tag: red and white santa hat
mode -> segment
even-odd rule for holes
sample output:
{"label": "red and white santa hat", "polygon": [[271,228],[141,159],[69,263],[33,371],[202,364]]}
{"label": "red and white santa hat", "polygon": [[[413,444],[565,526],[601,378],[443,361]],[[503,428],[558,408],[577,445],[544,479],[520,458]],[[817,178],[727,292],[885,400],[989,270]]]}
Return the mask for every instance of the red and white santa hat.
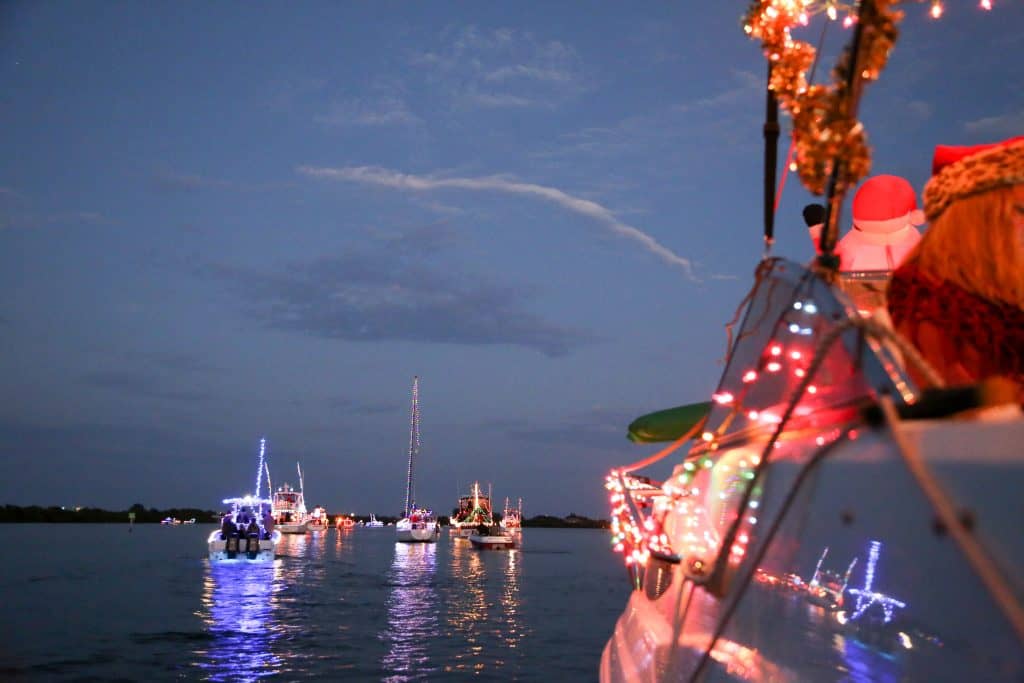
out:
{"label": "red and white santa hat", "polygon": [[852,207],[853,221],[856,228],[865,232],[882,233],[889,233],[897,231],[909,225],[921,225],[924,221],[924,213],[918,209],[916,194],[908,181],[900,176],[890,175],[878,175],[870,178],[864,182],[855,194]]}
{"label": "red and white santa hat", "polygon": [[925,211],[929,220],[934,220],[954,201],[1003,186],[1010,186],[1024,183],[1024,136],[1018,136],[1001,142],[974,146],[937,146],[933,158],[932,177],[926,185],[923,195]]}

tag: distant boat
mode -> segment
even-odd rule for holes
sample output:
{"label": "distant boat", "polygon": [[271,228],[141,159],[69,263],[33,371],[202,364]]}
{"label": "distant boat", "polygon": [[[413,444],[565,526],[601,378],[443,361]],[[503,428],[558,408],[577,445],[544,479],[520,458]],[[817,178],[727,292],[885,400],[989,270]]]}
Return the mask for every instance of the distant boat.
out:
{"label": "distant boat", "polygon": [[321,506],[316,506],[309,515],[307,523],[307,528],[311,531],[326,531],[329,526],[329,518],[326,509]]}
{"label": "distant boat", "polygon": [[522,498],[519,499],[517,508],[511,508],[509,504],[509,499],[506,497],[505,505],[500,525],[505,529],[512,533],[519,534],[522,532],[521,519],[522,521]]}
{"label": "distant boat", "polygon": [[451,529],[459,538],[468,538],[472,535],[474,528],[481,525],[490,526],[494,524],[490,493],[486,495],[482,494],[478,482],[474,483],[470,494],[459,498],[458,509],[451,522]]}
{"label": "distant boat", "polygon": [[365,523],[365,527],[370,528],[383,528],[385,525],[385,523],[376,519],[375,515],[372,512],[370,515],[370,520]]}
{"label": "distant boat", "polygon": [[351,517],[340,515],[335,518],[335,528],[338,530],[348,530],[354,528],[356,525],[356,521]]}
{"label": "distant boat", "polygon": [[180,519],[169,517],[163,519],[160,523],[163,525],[178,525],[182,523]]}
{"label": "distant boat", "polygon": [[420,446],[419,422],[418,375],[414,380],[412,390],[412,409],[406,495],[403,517],[396,525],[396,539],[400,542],[437,542],[438,529],[436,521],[431,510],[419,508],[415,505],[413,478],[413,465]]}
{"label": "distant boat", "polygon": [[[210,534],[207,540],[209,558],[211,562],[221,563],[234,562],[269,562],[274,560],[276,545],[281,536],[280,531],[273,529],[273,519],[271,513],[271,500],[260,497],[261,482],[264,465],[265,439],[260,440],[260,459],[255,495],[223,499],[223,503],[230,506],[230,510],[221,521],[221,527]],[[193,518],[187,523],[195,523]]]}
{"label": "distant boat", "polygon": [[304,486],[301,468],[297,462],[297,469],[300,487],[296,492],[290,485],[286,483],[274,492],[273,499],[272,513],[276,527],[283,533],[296,534],[305,534],[308,530],[309,515],[304,500]]}

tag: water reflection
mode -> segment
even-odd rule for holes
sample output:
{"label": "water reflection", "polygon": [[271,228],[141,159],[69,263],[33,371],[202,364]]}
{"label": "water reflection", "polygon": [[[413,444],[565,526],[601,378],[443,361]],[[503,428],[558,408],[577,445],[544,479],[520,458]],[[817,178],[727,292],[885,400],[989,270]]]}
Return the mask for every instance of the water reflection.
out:
{"label": "water reflection", "polygon": [[204,578],[201,616],[211,639],[208,649],[196,651],[199,659],[196,664],[204,673],[204,679],[216,681],[251,681],[281,672],[282,659],[272,652],[272,645],[278,636],[274,616],[276,605],[274,593],[281,577],[281,560],[268,564],[228,563],[211,563],[207,565]]}
{"label": "water reflection", "polygon": [[503,612],[504,629],[502,633],[503,644],[509,649],[516,649],[525,634],[520,619],[519,611],[520,603],[519,569],[520,565],[520,554],[518,550],[509,550],[507,554],[507,560],[504,574],[505,583],[501,601]]}
{"label": "water reflection", "polygon": [[450,570],[453,585],[448,599],[447,630],[450,638],[457,644],[451,657],[454,662],[445,668],[450,671],[480,670],[485,666],[481,658],[484,648],[482,628],[487,618],[487,603],[484,586],[485,580],[485,570],[480,551],[474,550],[466,539],[452,539]]}
{"label": "water reflection", "polygon": [[394,559],[388,577],[391,589],[387,597],[388,627],[383,637],[389,648],[383,659],[382,666],[386,673],[385,681],[397,681],[427,680],[437,670],[430,663],[434,642],[438,637],[438,599],[434,584],[436,561],[436,543],[413,544],[395,543]]}

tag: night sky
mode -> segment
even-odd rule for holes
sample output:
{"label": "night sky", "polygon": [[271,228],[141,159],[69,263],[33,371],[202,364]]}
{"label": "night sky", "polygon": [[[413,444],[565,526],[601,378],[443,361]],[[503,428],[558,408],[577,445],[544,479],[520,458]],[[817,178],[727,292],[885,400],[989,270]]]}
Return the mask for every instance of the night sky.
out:
{"label": "night sky", "polygon": [[[495,500],[524,498],[525,513],[608,515],[602,481],[609,468],[652,452],[625,440],[626,424],[645,412],[707,398],[715,386],[726,341],[724,326],[749,287],[762,247],[760,235],[764,59],[739,26],[747,2],[578,4],[564,3],[220,3],[4,2],[0,14],[0,504],[220,507],[220,498],[253,490],[259,438],[267,437],[273,483],[294,482],[296,460],[304,470],[308,503],[359,513],[398,514],[403,501],[412,377],[421,376],[422,454],[417,466],[418,502],[446,513],[472,481],[493,482]],[[927,19],[927,5],[908,2],[902,37],[880,82],[868,87],[861,110],[875,152],[874,171],[905,175],[920,191],[936,144],[975,144],[1024,133],[1024,1],[998,1],[985,13],[971,0],[948,0],[942,21]],[[799,211],[811,198],[791,177],[779,211],[776,253],[806,262],[813,253]],[[830,56],[851,34],[832,23],[825,41]],[[820,22],[799,37],[816,42]]]}

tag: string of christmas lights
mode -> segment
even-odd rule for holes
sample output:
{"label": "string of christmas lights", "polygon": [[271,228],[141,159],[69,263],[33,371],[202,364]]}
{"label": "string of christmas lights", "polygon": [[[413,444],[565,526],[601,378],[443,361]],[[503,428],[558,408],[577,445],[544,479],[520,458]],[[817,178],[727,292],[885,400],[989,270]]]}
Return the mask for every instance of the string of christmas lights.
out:
{"label": "string of christmas lights", "polygon": [[407,517],[415,507],[415,499],[413,487],[413,465],[414,457],[419,453],[420,447],[419,410],[418,390],[419,378],[415,375],[412,390],[412,399],[409,452],[407,478],[407,489],[404,510]]}
{"label": "string of christmas lights", "polygon": [[[260,494],[262,477],[264,466],[265,444],[265,438],[261,438],[260,442],[259,461],[255,491],[255,497],[259,498]],[[268,473],[268,489],[269,487],[269,471]]]}

